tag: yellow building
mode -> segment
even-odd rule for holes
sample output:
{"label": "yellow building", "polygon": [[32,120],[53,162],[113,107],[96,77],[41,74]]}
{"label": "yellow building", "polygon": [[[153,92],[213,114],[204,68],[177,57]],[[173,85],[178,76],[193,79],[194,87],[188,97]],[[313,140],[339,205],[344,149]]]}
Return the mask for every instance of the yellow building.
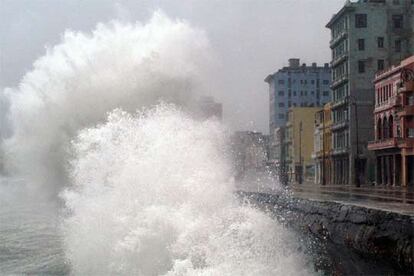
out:
{"label": "yellow building", "polygon": [[312,158],[312,154],[314,149],[314,123],[315,113],[321,109],[317,107],[295,107],[288,110],[288,120],[286,125],[285,140],[286,161],[290,176],[290,182],[302,183],[306,180],[313,181],[314,177],[314,163]]}
{"label": "yellow building", "polygon": [[332,149],[332,135],[331,131],[332,119],[332,108],[331,103],[326,103],[324,107],[315,113],[314,138],[314,151],[313,155],[315,166],[315,183],[323,185],[330,184],[332,183],[332,161],[330,156]]}

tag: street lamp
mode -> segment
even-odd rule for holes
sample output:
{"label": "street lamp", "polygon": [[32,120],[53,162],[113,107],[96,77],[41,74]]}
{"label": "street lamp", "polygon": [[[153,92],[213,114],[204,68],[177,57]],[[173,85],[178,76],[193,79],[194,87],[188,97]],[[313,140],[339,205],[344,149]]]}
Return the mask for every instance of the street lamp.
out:
{"label": "street lamp", "polygon": [[301,184],[302,184],[303,169],[302,158],[302,133],[303,129],[302,125],[302,121],[300,121],[299,126],[299,172],[298,183]]}
{"label": "street lamp", "polygon": [[360,168],[359,149],[359,138],[358,129],[359,131],[358,122],[358,114],[357,101],[355,97],[349,95],[345,97],[345,101],[352,106],[353,104],[355,107],[355,116],[356,136],[356,149],[355,168],[355,181],[356,187],[360,187],[361,183],[360,182]]}

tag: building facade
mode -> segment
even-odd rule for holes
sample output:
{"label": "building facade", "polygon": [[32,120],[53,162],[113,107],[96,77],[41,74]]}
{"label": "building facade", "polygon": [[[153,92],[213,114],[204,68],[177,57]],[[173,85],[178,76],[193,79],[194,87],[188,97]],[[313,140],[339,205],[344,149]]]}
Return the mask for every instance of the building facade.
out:
{"label": "building facade", "polygon": [[332,183],[332,162],[331,158],[332,144],[332,140],[331,127],[332,123],[331,114],[331,103],[327,103],[322,109],[315,113],[314,140],[314,148],[313,157],[315,165],[315,184],[325,185],[331,183]]}
{"label": "building facade", "polygon": [[235,167],[236,177],[238,179],[242,179],[245,175],[251,171],[253,172],[262,171],[266,169],[268,157],[267,158],[268,136],[263,134],[259,132],[249,131],[236,131],[232,137],[231,142],[233,157],[233,163]]}
{"label": "building facade", "polygon": [[329,65],[327,63],[323,66],[318,66],[314,62],[310,67],[305,64],[300,65],[300,60],[292,57],[289,61],[289,66],[284,67],[273,74],[267,76],[265,80],[269,85],[269,133],[273,133],[274,129],[285,126],[287,119],[287,113],[290,107],[321,107],[327,102],[331,100],[330,85],[331,75]]}
{"label": "building facade", "polygon": [[375,140],[369,143],[368,148],[376,153],[376,183],[379,185],[402,186],[414,186],[414,56],[413,56],[402,61],[399,66],[393,66],[388,69],[377,74],[375,80],[375,101],[374,118]]}
{"label": "building facade", "polygon": [[284,150],[286,154],[285,160],[289,178],[289,182],[293,182],[301,184],[305,181],[313,181],[314,177],[314,164],[312,159],[312,155],[314,144],[313,138],[314,128],[314,121],[315,113],[321,109],[318,107],[298,107],[289,109],[288,114],[288,120],[286,124],[284,143],[285,147]]}
{"label": "building facade", "polygon": [[399,62],[406,57],[412,54],[414,48],[413,25],[413,12],[414,6],[412,1],[378,0],[361,0],[356,2],[348,1],[340,11],[334,15],[326,26],[331,30],[331,36],[330,47],[332,51],[332,59],[331,63],[332,73],[332,114],[333,122],[331,126],[333,147],[331,156],[333,164],[333,173],[332,180],[334,184],[359,184],[371,181],[374,177],[374,157],[367,149],[368,142],[373,136],[373,124],[372,117],[374,98],[374,87],[372,83],[376,72]]}
{"label": "building facade", "polygon": [[215,101],[213,97],[209,96],[203,96],[198,99],[198,100],[196,104],[196,114],[202,119],[207,119],[213,117],[218,118],[221,122],[222,118],[222,112],[223,114],[222,108],[222,104]]}

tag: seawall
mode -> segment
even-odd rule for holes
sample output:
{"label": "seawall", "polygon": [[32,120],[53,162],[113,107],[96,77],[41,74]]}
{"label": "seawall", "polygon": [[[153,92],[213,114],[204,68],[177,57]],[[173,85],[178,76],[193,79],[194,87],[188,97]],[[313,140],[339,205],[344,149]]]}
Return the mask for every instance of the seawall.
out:
{"label": "seawall", "polygon": [[381,210],[329,201],[321,201],[295,198],[283,195],[274,195],[262,193],[244,192],[239,193],[243,198],[248,198],[251,203],[257,204],[260,208],[265,209],[271,212],[290,226],[298,230],[310,233],[320,238],[327,239],[332,242],[350,248],[359,254],[369,257],[382,258],[393,263],[401,269],[411,274],[414,270],[413,262],[414,256],[414,216]]}

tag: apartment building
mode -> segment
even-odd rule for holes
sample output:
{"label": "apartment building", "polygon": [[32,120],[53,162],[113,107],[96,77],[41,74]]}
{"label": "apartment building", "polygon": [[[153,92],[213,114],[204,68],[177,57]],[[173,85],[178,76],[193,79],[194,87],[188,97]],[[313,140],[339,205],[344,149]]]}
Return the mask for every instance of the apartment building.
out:
{"label": "apartment building", "polygon": [[347,1],[341,10],[333,16],[326,26],[331,30],[331,36],[330,47],[332,51],[331,67],[332,71],[332,128],[331,126],[333,147],[331,155],[333,168],[332,182],[336,184],[359,184],[372,181],[374,177],[374,155],[367,150],[368,141],[373,138],[373,125],[372,114],[374,107],[374,86],[372,82],[376,72],[399,62],[412,54],[414,49],[413,23],[414,1],[380,0],[361,0],[356,2]]}
{"label": "apartment building", "polygon": [[331,73],[328,62],[322,66],[318,66],[315,62],[309,66],[304,63],[300,65],[300,59],[292,57],[289,61],[289,66],[284,67],[273,74],[267,76],[265,80],[269,85],[269,133],[273,133],[274,129],[285,126],[287,119],[287,113],[290,107],[320,107],[331,100],[330,86]]}

